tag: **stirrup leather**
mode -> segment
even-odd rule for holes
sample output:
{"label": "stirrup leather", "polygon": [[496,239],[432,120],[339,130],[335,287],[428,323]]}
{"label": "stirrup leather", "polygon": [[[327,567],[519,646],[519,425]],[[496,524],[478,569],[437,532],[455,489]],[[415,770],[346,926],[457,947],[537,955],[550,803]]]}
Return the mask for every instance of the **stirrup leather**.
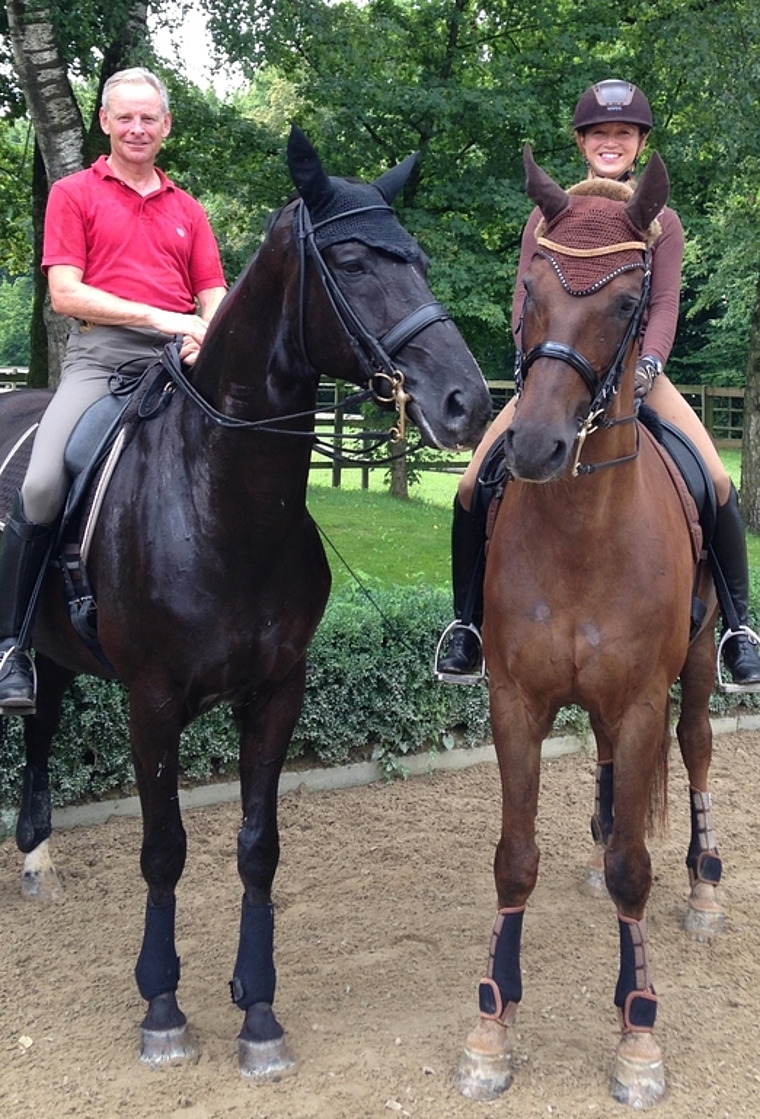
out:
{"label": "stirrup leather", "polygon": [[[482,642],[480,632],[473,623],[466,624],[459,619],[456,619],[445,628],[437,644],[433,671],[433,676],[436,681],[447,683],[465,685],[476,685],[484,682],[486,677],[485,662],[482,652]],[[445,643],[451,634],[458,629],[464,629],[473,633],[477,639],[480,647],[481,652],[480,667],[472,673],[453,673],[439,670],[439,665]]]}
{"label": "stirrup leather", "polygon": [[716,661],[717,689],[724,694],[749,693],[760,692],[760,682],[745,684],[738,684],[724,680],[721,667],[721,659],[725,644],[732,638],[742,635],[746,636],[753,645],[760,646],[760,638],[748,625],[741,625],[735,629],[727,628],[722,636],[717,648]]}

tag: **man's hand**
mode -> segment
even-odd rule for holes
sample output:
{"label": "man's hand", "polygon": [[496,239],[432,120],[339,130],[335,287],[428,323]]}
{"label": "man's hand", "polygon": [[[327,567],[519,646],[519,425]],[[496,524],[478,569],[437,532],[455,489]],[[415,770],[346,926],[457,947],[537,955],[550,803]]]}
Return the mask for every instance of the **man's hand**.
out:
{"label": "man's hand", "polygon": [[182,343],[179,354],[181,362],[189,366],[194,364],[200,350],[200,342],[185,333]]}

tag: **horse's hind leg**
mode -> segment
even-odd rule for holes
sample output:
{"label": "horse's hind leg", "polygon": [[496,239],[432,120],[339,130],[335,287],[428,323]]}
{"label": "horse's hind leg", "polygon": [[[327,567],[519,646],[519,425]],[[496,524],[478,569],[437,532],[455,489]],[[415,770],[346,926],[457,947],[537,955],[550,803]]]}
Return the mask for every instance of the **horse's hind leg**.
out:
{"label": "horse's hind leg", "polygon": [[609,759],[598,759],[596,767],[595,784],[595,803],[594,812],[591,818],[591,830],[593,841],[593,847],[586,866],[585,879],[581,889],[588,897],[605,898],[609,896],[606,887],[604,865],[604,851],[612,830],[613,818],[613,764],[611,756]]}
{"label": "horse's hind leg", "polygon": [[35,657],[37,674],[38,694],[36,714],[24,719],[25,762],[21,801],[16,830],[17,847],[25,856],[22,880],[22,895],[31,900],[47,900],[59,896],[63,889],[49,852],[49,838],[52,832],[51,807],[48,766],[51,743],[60,721],[63,696],[76,675],[40,654]]}
{"label": "horse's hind leg", "polygon": [[276,979],[273,958],[274,917],[271,890],[279,858],[277,815],[278,780],[292,733],[302,706],[305,677],[305,663],[301,662],[285,682],[273,688],[260,691],[248,705],[234,710],[240,733],[240,764],[243,823],[238,835],[238,868],[244,888],[238,953],[231,984],[232,1000],[246,1015],[238,1040],[238,1056],[241,1075],[261,1081],[278,1079],[293,1072],[295,1068],[283,1031],[273,1012]]}
{"label": "horse's hind leg", "polygon": [[715,649],[712,629],[705,629],[692,645],[681,676],[682,702],[677,734],[682,755],[689,777],[691,809],[691,837],[686,859],[690,885],[690,893],[684,927],[691,939],[707,942],[724,930],[724,914],[718,899],[718,889],[722,868],[712,824],[712,797],[707,783],[712,751],[712,733],[709,717],[709,700],[713,685],[715,668]]}
{"label": "horse's hind leg", "polygon": [[130,726],[133,758],[143,817],[143,837],[141,853],[141,870],[148,887],[143,943],[135,970],[135,978],[141,995],[148,1003],[148,1010],[141,1024],[140,1060],[152,1066],[193,1055],[193,1048],[189,1038],[186,1019],[178,1005],[176,995],[180,974],[180,962],[175,949],[175,889],[184,868],[186,853],[186,837],[180,814],[178,792],[178,752],[181,727],[172,705],[159,702],[150,694],[143,695],[134,683],[130,690]]}

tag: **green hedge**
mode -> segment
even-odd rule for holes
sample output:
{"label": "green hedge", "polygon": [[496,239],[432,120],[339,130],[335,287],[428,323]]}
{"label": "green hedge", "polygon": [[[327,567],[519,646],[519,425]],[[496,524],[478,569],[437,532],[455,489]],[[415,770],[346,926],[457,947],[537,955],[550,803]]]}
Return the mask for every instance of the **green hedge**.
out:
{"label": "green hedge", "polygon": [[[333,595],[308,653],[309,668],[305,704],[290,747],[289,757],[302,763],[332,765],[369,758],[377,760],[386,773],[403,772],[403,755],[476,744],[489,736],[487,688],[443,686],[432,680],[432,663],[438,636],[451,617],[450,592],[422,587],[371,587],[342,589]],[[50,769],[56,806],[134,792],[127,728],[127,696],[122,686],[80,676],[68,692]],[[184,781],[192,784],[237,775],[237,736],[228,708],[220,707],[199,718],[182,736],[180,756]],[[0,719],[0,813],[7,814],[17,804],[23,763],[22,719]],[[586,731],[586,716],[575,707],[562,710],[554,726],[560,734]],[[733,698],[715,695],[711,701],[714,715],[736,708]],[[760,696],[747,696],[742,704],[760,709]],[[753,577],[752,602],[760,602],[760,586]]]}
{"label": "green hedge", "polygon": [[[450,592],[421,587],[385,588],[341,590],[333,595],[309,651],[306,699],[288,756],[327,766],[374,756],[387,772],[400,768],[400,758],[406,753],[477,743],[488,734],[487,690],[483,687],[465,688],[440,685],[432,680],[432,662],[438,635],[450,618]],[[121,685],[80,676],[67,694],[51,765],[54,804],[61,805],[134,791],[127,728],[127,696]],[[194,783],[237,774],[237,736],[228,708],[220,707],[201,717],[184,732],[179,750],[184,780]],[[0,719],[0,811],[17,804],[23,763],[22,719]]]}

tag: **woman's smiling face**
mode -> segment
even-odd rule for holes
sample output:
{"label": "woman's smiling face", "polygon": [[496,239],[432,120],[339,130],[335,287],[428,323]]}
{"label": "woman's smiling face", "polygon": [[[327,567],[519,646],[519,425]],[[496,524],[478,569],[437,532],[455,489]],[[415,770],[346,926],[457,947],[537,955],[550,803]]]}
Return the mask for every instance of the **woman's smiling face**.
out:
{"label": "woman's smiling face", "polygon": [[620,121],[592,125],[583,132],[576,133],[578,145],[586,160],[593,175],[597,177],[618,179],[631,169],[646,143],[646,135],[643,135],[638,126]]}

